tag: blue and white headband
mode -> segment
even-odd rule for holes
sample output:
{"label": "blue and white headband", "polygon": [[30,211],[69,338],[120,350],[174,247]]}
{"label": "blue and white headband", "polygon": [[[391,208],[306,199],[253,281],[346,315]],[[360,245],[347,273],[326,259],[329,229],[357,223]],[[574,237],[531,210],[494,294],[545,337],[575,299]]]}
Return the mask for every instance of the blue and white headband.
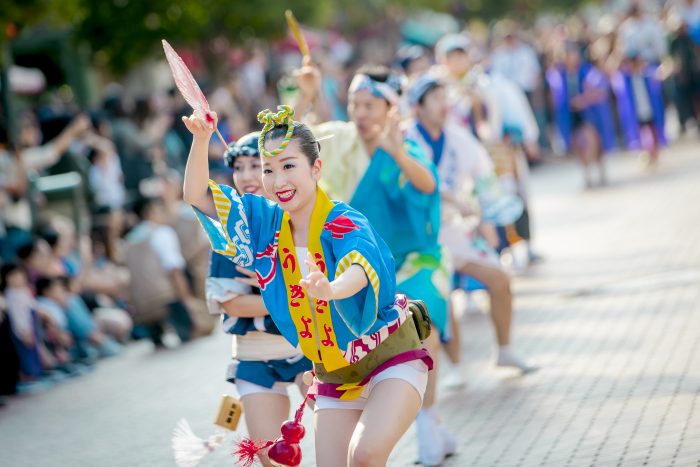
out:
{"label": "blue and white headband", "polygon": [[371,77],[365,74],[356,74],[349,87],[349,93],[353,94],[364,90],[368,91],[377,97],[387,100],[390,104],[395,105],[399,103],[399,94],[392,84],[396,85],[399,90],[400,88],[400,83],[397,77],[391,76],[389,77],[387,82],[381,82],[373,80]]}
{"label": "blue and white headband", "polygon": [[443,85],[438,78],[429,73],[425,73],[413,82],[409,87],[407,91],[407,99],[410,106],[413,107],[419,104],[420,100],[430,91],[435,88]]}

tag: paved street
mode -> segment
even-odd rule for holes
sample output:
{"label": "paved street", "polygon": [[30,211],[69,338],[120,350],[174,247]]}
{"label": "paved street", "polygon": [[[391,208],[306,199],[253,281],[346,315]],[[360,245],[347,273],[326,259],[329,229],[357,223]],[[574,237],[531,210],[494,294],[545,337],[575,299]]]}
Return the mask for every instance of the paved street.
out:
{"label": "paved street", "polygon": [[[515,278],[515,346],[543,368],[538,372],[521,378],[494,368],[490,360],[493,343],[492,331],[485,313],[470,311],[461,315],[463,370],[469,383],[463,390],[443,391],[439,409],[446,424],[460,437],[460,451],[446,466],[691,466],[700,465],[700,144],[694,135],[662,154],[662,167],[655,173],[644,172],[634,154],[610,159],[610,187],[583,192],[579,167],[567,160],[537,169],[532,178],[536,248],[547,260]],[[221,334],[172,351],[154,352],[148,343],[133,343],[122,356],[100,363],[94,372],[39,395],[11,399],[0,411],[0,464],[8,466],[173,466],[170,434],[178,419],[186,417],[200,436],[213,433],[212,421],[222,393],[235,393],[223,380],[230,340]],[[408,466],[417,458],[413,428],[392,455],[390,465]],[[203,466],[232,465],[225,448],[199,464]],[[304,465],[313,466],[312,436],[306,435]],[[311,412],[304,418],[310,428]]]}

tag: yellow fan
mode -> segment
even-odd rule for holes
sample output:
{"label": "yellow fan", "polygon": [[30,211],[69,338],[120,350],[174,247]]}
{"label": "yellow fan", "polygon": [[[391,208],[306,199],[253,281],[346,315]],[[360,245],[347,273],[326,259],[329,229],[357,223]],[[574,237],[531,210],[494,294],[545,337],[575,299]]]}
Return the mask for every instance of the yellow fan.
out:
{"label": "yellow fan", "polygon": [[311,55],[306,41],[302,33],[298,23],[291,10],[286,10],[285,15],[289,28],[294,36],[297,42],[302,55],[306,57]]}

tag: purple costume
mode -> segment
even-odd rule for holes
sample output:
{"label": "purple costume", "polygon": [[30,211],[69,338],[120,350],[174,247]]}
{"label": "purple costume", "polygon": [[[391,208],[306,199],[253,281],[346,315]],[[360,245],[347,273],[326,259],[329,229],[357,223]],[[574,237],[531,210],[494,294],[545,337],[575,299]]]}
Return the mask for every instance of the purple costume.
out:
{"label": "purple costume", "polygon": [[552,66],[546,73],[547,81],[551,91],[556,124],[567,150],[571,150],[572,136],[576,128],[576,120],[580,119],[584,122],[592,125],[600,136],[603,151],[608,151],[616,147],[616,141],[610,101],[610,84],[604,73],[594,66],[588,63],[583,63],[578,70],[578,74],[573,77],[577,80],[578,96],[589,90],[600,90],[605,96],[596,102],[590,103],[586,108],[575,112],[571,107],[570,101],[573,97],[566,68],[560,64]]}
{"label": "purple costume", "polygon": [[[619,117],[626,147],[632,149],[650,148],[653,144],[652,135],[644,134],[640,131],[640,125],[633,91],[632,80],[633,74],[628,66],[623,65],[613,76],[611,80],[612,87],[616,97]],[[651,65],[644,70],[643,79],[648,94],[652,112],[652,118],[651,122],[654,126],[660,145],[666,145],[667,141],[665,133],[665,115],[662,91],[662,82],[655,77],[656,67]]]}

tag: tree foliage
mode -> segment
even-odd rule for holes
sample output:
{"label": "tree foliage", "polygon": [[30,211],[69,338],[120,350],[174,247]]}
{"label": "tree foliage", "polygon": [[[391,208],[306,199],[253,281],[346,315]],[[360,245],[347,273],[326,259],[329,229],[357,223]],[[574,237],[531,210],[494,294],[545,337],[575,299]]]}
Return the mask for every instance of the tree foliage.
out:
{"label": "tree foliage", "polygon": [[378,23],[382,17],[399,15],[412,9],[426,8],[453,13],[461,20],[477,17],[492,18],[510,13],[523,19],[543,8],[573,9],[582,0],[293,0],[146,0],[23,0],[4,5],[0,12],[0,22],[4,29],[3,40],[32,26],[72,27],[75,41],[88,44],[94,63],[120,73],[150,54],[160,53],[160,39],[166,38],[175,45],[192,44],[211,44],[214,39],[224,38],[233,43],[241,43],[251,38],[274,39],[287,34],[283,11],[290,7],[303,24],[321,27],[331,25],[345,33]]}
{"label": "tree foliage", "polygon": [[[30,26],[72,27],[75,41],[88,44],[94,60],[99,65],[103,65],[120,74],[150,54],[160,53],[160,40],[166,38],[175,45],[192,44],[206,44],[216,38],[224,38],[235,43],[240,43],[254,37],[268,39],[281,37],[287,33],[284,12],[290,2],[282,0],[266,0],[257,2],[248,0],[74,0],[28,0],[0,9],[0,22],[6,31],[13,28],[20,34]],[[294,2],[294,13],[303,21],[320,25],[331,3],[317,0],[298,0]],[[9,38],[6,32],[2,40]]]}

